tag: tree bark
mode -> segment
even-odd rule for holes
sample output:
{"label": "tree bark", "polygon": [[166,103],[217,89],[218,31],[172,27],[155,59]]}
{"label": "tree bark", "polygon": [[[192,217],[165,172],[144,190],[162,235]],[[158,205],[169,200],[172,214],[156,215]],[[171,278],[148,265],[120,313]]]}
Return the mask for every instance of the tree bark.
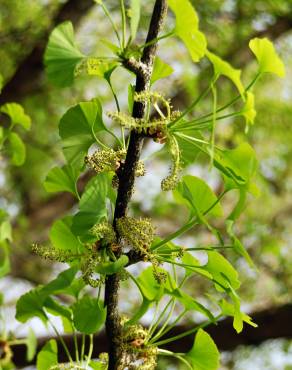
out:
{"label": "tree bark", "polygon": [[[108,275],[105,284],[105,304],[107,308],[106,329],[109,347],[109,363],[108,370],[116,370],[122,354],[122,330],[118,308],[119,274]],[[132,195],[135,178],[135,170],[139,160],[143,142],[143,135],[132,130],[130,137],[125,163],[119,175],[119,185],[113,223],[115,227],[116,220],[126,215],[127,209]],[[141,60],[141,64],[142,68],[136,71],[136,81],[135,92],[140,92],[149,89],[154,60],[157,48],[156,42],[144,48]],[[153,11],[146,42],[146,44],[156,39],[163,26],[164,20],[167,13],[167,0],[156,0]],[[145,104],[140,102],[134,102],[132,117],[137,118],[143,118],[145,111]],[[116,253],[117,257],[121,255],[121,247]]]}

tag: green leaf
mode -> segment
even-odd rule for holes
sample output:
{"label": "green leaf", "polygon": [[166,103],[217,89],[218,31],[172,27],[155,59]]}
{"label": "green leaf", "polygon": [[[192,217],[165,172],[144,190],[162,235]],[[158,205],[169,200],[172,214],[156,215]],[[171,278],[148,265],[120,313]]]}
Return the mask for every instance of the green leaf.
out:
{"label": "green leaf", "polygon": [[12,241],[12,231],[11,224],[9,220],[5,220],[1,223],[0,228],[0,242],[3,241],[7,240]]}
{"label": "green leaf", "polygon": [[86,285],[82,277],[78,278],[75,277],[69,287],[63,289],[62,293],[70,295],[76,298],[76,301],[79,297],[80,293],[82,290]]}
{"label": "green leaf", "polygon": [[[230,263],[220,254],[214,251],[208,251],[208,263],[202,267],[204,270],[210,273],[215,281],[215,286],[218,291],[221,291],[227,289],[231,286],[234,290],[238,289],[240,285],[240,281],[238,279],[238,273]],[[216,284],[217,281],[220,284]]]}
{"label": "green leaf", "polygon": [[185,266],[186,277],[190,276],[194,273],[197,273],[206,277],[209,279],[212,279],[212,274],[205,270],[200,267],[200,263],[198,259],[194,257],[191,253],[187,252],[185,252],[182,258],[182,263],[187,266]]}
{"label": "green leaf", "polygon": [[104,61],[99,60],[101,59],[95,58],[88,58],[87,61],[87,71],[88,75],[92,75],[100,77],[106,79],[107,81],[111,81],[110,80],[111,75],[117,67],[119,63],[111,62],[111,63]]}
{"label": "green leaf", "polygon": [[250,267],[254,268],[254,264],[249,254],[244,247],[240,241],[236,236],[233,230],[234,221],[232,220],[228,220],[226,221],[227,227],[227,231],[233,243],[233,246],[236,252],[240,255],[244,257],[247,262],[250,266]]}
{"label": "green leaf", "polygon": [[90,361],[90,364],[89,362],[90,367],[94,370],[106,370],[107,365],[101,362],[94,361]]}
{"label": "green leaf", "polygon": [[6,275],[10,272],[10,265],[9,250],[9,246],[5,241],[1,241],[3,242],[0,245],[0,278]]}
{"label": "green leaf", "polygon": [[192,6],[189,0],[169,0],[168,2],[171,9],[174,13],[176,17],[176,23],[175,32],[181,39],[184,43],[188,50],[194,62],[198,61],[205,55],[207,44],[206,39],[203,33],[198,29],[199,23],[197,14],[195,10]]}
{"label": "green leaf", "polygon": [[47,297],[41,293],[41,288],[36,288],[21,296],[16,305],[16,319],[21,322],[24,323],[30,319],[34,317],[39,317],[44,323],[47,322],[48,318],[43,308],[44,302]]}
{"label": "green leaf", "polygon": [[4,85],[4,82],[3,77],[0,73],[0,94],[2,90],[2,89]]}
{"label": "green leaf", "polygon": [[250,181],[255,175],[257,171],[258,165],[255,152],[253,148],[247,143],[243,143],[234,149],[230,150],[224,150],[216,153],[214,164],[224,175],[228,177],[229,181],[225,181],[226,188],[231,189],[240,187],[244,186],[249,190],[251,190],[250,185]]}
{"label": "green leaf", "polygon": [[127,256],[125,255],[123,255],[115,261],[113,262],[105,262],[101,263],[96,267],[95,271],[98,273],[108,275],[114,274],[118,272],[124,267],[128,264],[129,260]]}
{"label": "green leaf", "polygon": [[79,196],[77,188],[77,182],[80,172],[75,168],[69,165],[66,165],[61,168],[59,167],[55,167],[50,170],[44,182],[44,186],[47,192],[62,192],[66,191],[71,193],[78,198]]}
{"label": "green leaf", "polygon": [[234,329],[239,333],[242,331],[243,327],[243,322],[245,322],[250,325],[257,328],[257,324],[253,323],[251,317],[244,313],[240,311],[240,306],[239,309],[238,309],[236,304],[232,304],[223,299],[219,302],[219,305],[223,315],[234,317],[233,324]]}
{"label": "green leaf", "polygon": [[37,370],[50,370],[50,368],[58,364],[58,353],[57,344],[56,340],[52,339],[51,339],[43,346],[42,350],[38,353],[37,358]]}
{"label": "green leaf", "polygon": [[246,100],[243,108],[241,111],[242,115],[245,117],[246,121],[246,132],[248,131],[249,127],[253,125],[255,120],[256,114],[254,99],[254,94],[250,92],[247,92],[246,95]]}
{"label": "green leaf", "polygon": [[206,55],[210,61],[213,65],[215,74],[219,76],[222,75],[228,78],[234,83],[242,97],[244,97],[244,87],[241,81],[241,70],[233,68],[229,63],[221,59],[221,58],[207,50]]}
{"label": "green leaf", "polygon": [[96,99],[89,102],[82,102],[71,108],[64,114],[60,121],[59,128],[59,133],[63,143],[63,151],[68,163],[74,167],[81,168],[84,164],[84,159],[90,146],[97,141],[95,135],[98,132],[105,130],[105,127],[102,118],[102,108],[100,102]]}
{"label": "green leaf", "polygon": [[71,310],[67,307],[59,303],[54,299],[50,297],[47,297],[44,303],[44,306],[47,312],[55,316],[66,318],[67,320],[72,321],[72,315]]}
{"label": "green leaf", "polygon": [[102,173],[97,175],[90,180],[86,186],[79,203],[79,207],[81,211],[86,212],[93,212],[98,213],[100,217],[107,217],[106,202],[106,198],[108,193],[109,185],[109,178],[107,173]]}
{"label": "green leaf", "polygon": [[215,321],[214,317],[211,312],[200,303],[193,298],[191,296],[184,292],[180,289],[177,288],[170,291],[166,290],[167,294],[175,298],[184,305],[184,307],[188,310],[196,311],[201,313],[206,316],[206,317],[212,321]]}
{"label": "green leaf", "polygon": [[74,215],[72,222],[71,230],[75,236],[78,236],[83,243],[93,243],[99,239],[96,236],[91,233],[91,230],[94,225],[98,223],[102,220],[99,215],[92,212],[78,212],[78,213]]}
{"label": "green leaf", "polygon": [[37,348],[37,339],[35,334],[33,330],[30,328],[26,339],[27,351],[27,360],[28,362],[32,361],[35,356]]}
{"label": "green leaf", "polygon": [[63,87],[71,85],[73,83],[75,71],[77,66],[85,56],[80,51],[77,46],[74,39],[74,30],[71,22],[66,21],[55,28],[52,32],[45,52],[44,61],[48,77],[51,82],[58,86]]}
{"label": "green leaf", "polygon": [[53,225],[50,231],[50,239],[53,245],[57,249],[69,251],[77,254],[82,252],[84,249],[83,245],[79,241],[77,237],[73,234],[71,230],[72,222],[72,217],[69,216],[62,219],[56,221]]}
{"label": "green leaf", "polygon": [[[195,160],[200,152],[198,145],[196,145],[192,142],[188,140],[186,140],[182,137],[177,135],[175,135],[180,151],[180,159],[182,166],[187,166],[195,162]],[[191,131],[187,131],[187,135],[201,140],[203,139],[203,137],[198,130],[189,130]]]}
{"label": "green leaf", "polygon": [[141,273],[137,279],[137,281],[140,287],[141,293],[146,299],[147,300],[151,302],[160,300],[164,290],[164,286],[158,283],[155,279],[153,273],[153,269],[152,267],[148,267]]}
{"label": "green leaf", "polygon": [[281,77],[285,77],[285,68],[283,63],[276,51],[273,44],[269,39],[265,38],[254,38],[249,42],[249,46],[252,51],[256,57],[258,61],[259,65],[259,72],[264,73],[268,72],[273,73]]}
{"label": "green leaf", "polygon": [[[204,181],[197,177],[188,175],[184,176],[174,192],[175,199],[179,202],[188,206],[192,213],[200,217],[212,206],[217,202],[217,198],[211,189]],[[222,216],[222,210],[219,201],[212,209],[208,214],[215,216]]]}
{"label": "green leaf", "polygon": [[153,71],[151,79],[151,85],[152,85],[158,80],[165,78],[169,76],[174,72],[173,68],[158,57],[156,57],[154,62]]}
{"label": "green leaf", "polygon": [[12,164],[16,165],[17,166],[21,166],[25,161],[26,155],[26,151],[25,146],[22,140],[19,136],[19,135],[14,132],[10,132],[8,137],[9,143],[9,148],[8,148],[11,159]]}
{"label": "green leaf", "polygon": [[23,108],[20,104],[14,103],[8,103],[0,107],[0,112],[7,114],[10,117],[12,125],[18,124],[22,126],[24,129],[29,130],[29,129],[31,125],[31,121],[30,117],[26,114],[25,113]]}
{"label": "green leaf", "polygon": [[131,39],[134,40],[136,36],[139,24],[140,18],[140,9],[141,7],[140,0],[131,0],[130,11],[130,25],[131,35]]}
{"label": "green leaf", "polygon": [[191,364],[194,370],[217,370],[219,367],[219,360],[220,356],[216,345],[208,333],[206,333],[203,329],[199,329],[196,335],[194,343],[192,349],[186,354],[186,358]]}
{"label": "green leaf", "polygon": [[90,233],[90,229],[103,218],[107,219],[107,209],[106,204],[107,196],[111,186],[110,182],[110,178],[107,173],[101,173],[91,179],[88,183],[82,195],[79,203],[79,207],[80,211],[74,216],[72,224],[72,230],[74,234],[81,237],[84,242],[87,241],[94,240],[93,236]]}
{"label": "green leaf", "polygon": [[42,288],[42,294],[43,294],[47,296],[54,294],[53,295],[64,292],[67,288],[71,286],[78,271],[78,267],[77,266],[73,266],[68,269],[64,271],[63,271],[53,280],[47,284]]}
{"label": "green leaf", "polygon": [[89,296],[85,296],[75,303],[72,308],[73,310],[73,318],[74,324],[77,330],[88,335],[96,333],[103,324],[105,320],[106,314],[106,310],[99,301],[98,299],[93,298]]}

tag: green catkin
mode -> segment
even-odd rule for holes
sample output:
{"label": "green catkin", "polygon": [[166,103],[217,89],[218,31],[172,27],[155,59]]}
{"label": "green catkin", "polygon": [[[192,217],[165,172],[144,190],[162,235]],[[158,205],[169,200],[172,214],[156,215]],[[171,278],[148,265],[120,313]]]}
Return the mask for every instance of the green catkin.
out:
{"label": "green catkin", "polygon": [[[169,122],[171,115],[171,110],[172,108],[170,100],[165,99],[165,97],[159,93],[157,92],[145,91],[141,91],[143,92],[135,93],[134,97],[134,101],[141,102],[145,102],[149,104],[152,104],[157,111],[160,115],[163,118],[167,118]],[[165,108],[166,112],[166,117],[164,115],[159,108],[159,104],[160,104]]]}
{"label": "green catkin", "polygon": [[104,172],[113,171],[115,172],[120,166],[121,162],[125,160],[126,154],[126,150],[122,149],[116,151],[110,148],[106,149],[98,150],[91,155],[85,156],[85,163],[91,168],[98,174]]}
{"label": "green catkin", "polygon": [[116,235],[113,227],[110,223],[106,222],[102,222],[97,224],[92,227],[90,231],[92,235],[97,236],[98,240],[102,240],[102,243],[105,245],[113,244],[117,242]]}
{"label": "green catkin", "polygon": [[143,257],[144,261],[152,262],[153,270],[153,275],[156,280],[160,283],[164,283],[167,277],[166,273],[159,268],[159,263],[155,254],[151,252],[151,246],[154,239],[154,228],[152,225],[151,220],[146,218],[137,220],[137,219],[129,217],[123,217],[117,220],[117,229],[121,239],[133,247],[133,249]]}
{"label": "green catkin", "polygon": [[46,246],[40,246],[36,244],[32,244],[32,251],[36,254],[45,259],[58,262],[62,262],[62,263],[66,262],[70,262],[79,257],[71,251],[70,250],[64,251],[51,246],[50,247]]}
{"label": "green catkin", "polygon": [[157,365],[157,347],[153,346],[149,346],[145,345],[145,340],[148,335],[148,331],[140,325],[126,325],[122,322],[123,329],[122,332],[122,338],[123,354],[119,360],[118,369],[121,370],[126,368],[133,370],[154,370]]}
{"label": "green catkin", "polygon": [[164,179],[162,180],[161,184],[161,188],[163,191],[167,191],[175,189],[179,180],[180,162],[180,152],[179,147],[177,141],[175,137],[171,135],[167,139],[167,141],[172,159],[172,165],[170,170],[170,174]]}
{"label": "green catkin", "polygon": [[81,265],[82,277],[85,283],[95,288],[99,286],[102,282],[101,278],[93,278],[94,273],[96,268],[101,261],[101,257],[99,253],[99,249],[103,246],[108,246],[115,245],[117,242],[116,234],[111,224],[105,221],[97,224],[92,227],[90,231],[92,235],[97,237],[98,241],[93,244],[87,246],[87,254],[83,257]]}
{"label": "green catkin", "polygon": [[146,257],[149,256],[150,248],[154,238],[154,229],[152,225],[151,220],[146,218],[142,218],[138,220],[134,218],[130,217],[123,217],[117,220],[117,230],[121,238],[127,243],[132,246],[135,251],[142,254]]}
{"label": "green catkin", "polygon": [[107,114],[110,118],[119,124],[123,127],[131,130],[131,129],[135,130],[139,133],[142,133],[147,134],[149,130],[161,130],[167,126],[168,120],[166,119],[155,119],[151,121],[148,121],[144,119],[136,119],[122,112],[111,112]]}
{"label": "green catkin", "polygon": [[135,171],[135,175],[136,177],[140,177],[145,176],[146,171],[145,168],[144,162],[140,161],[138,161]]}

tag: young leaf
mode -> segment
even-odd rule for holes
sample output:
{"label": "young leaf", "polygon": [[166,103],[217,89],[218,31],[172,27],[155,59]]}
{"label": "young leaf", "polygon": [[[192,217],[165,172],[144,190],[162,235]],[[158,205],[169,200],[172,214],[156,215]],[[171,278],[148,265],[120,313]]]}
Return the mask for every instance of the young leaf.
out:
{"label": "young leaf", "polygon": [[88,75],[92,75],[100,77],[106,79],[109,83],[111,75],[117,67],[119,63],[111,63],[103,61],[97,58],[88,58],[87,61],[87,71]]}
{"label": "young leaf", "polygon": [[147,300],[151,302],[159,300],[163,293],[164,287],[155,280],[153,273],[153,269],[152,267],[148,267],[141,273],[137,279],[137,281],[139,284],[141,291],[142,294],[146,299]]}
{"label": "young leaf", "polygon": [[29,130],[29,129],[31,125],[31,120],[29,116],[25,113],[23,107],[20,105],[16,103],[8,103],[0,107],[0,112],[7,114],[10,118],[12,125],[16,125],[17,124],[21,125],[24,129]]}
{"label": "young leaf", "polygon": [[35,334],[33,330],[30,328],[26,339],[27,351],[27,360],[28,362],[32,361],[36,353],[37,345],[37,339]]}
{"label": "young leaf", "polygon": [[80,51],[77,46],[74,39],[74,30],[71,22],[66,21],[55,28],[52,32],[45,52],[44,61],[48,77],[51,82],[58,86],[63,87],[71,85],[73,83],[75,71],[77,66],[85,56]]}
{"label": "young leaf", "polygon": [[42,295],[41,288],[36,288],[21,296],[16,305],[16,319],[21,322],[24,323],[30,319],[34,317],[38,317],[45,323],[47,322],[48,318],[43,308],[46,297],[45,295]]}
{"label": "young leaf", "polygon": [[62,192],[66,191],[71,193],[78,198],[79,196],[77,189],[77,182],[80,172],[75,168],[69,165],[66,165],[61,168],[59,167],[55,167],[50,170],[44,182],[44,186],[47,192]]}
{"label": "young leaf", "polygon": [[196,335],[194,343],[192,349],[186,354],[186,358],[192,365],[194,370],[217,370],[219,367],[219,360],[220,356],[216,345],[208,333],[206,333],[203,329],[199,329]]}
{"label": "young leaf", "polygon": [[0,225],[0,242],[3,241],[7,240],[12,241],[12,231],[11,224],[9,220],[4,220]]}
{"label": "young leaf", "polygon": [[57,301],[50,297],[47,297],[44,303],[44,306],[47,312],[55,316],[61,317],[62,318],[63,317],[70,321],[71,320],[72,322],[72,315],[71,310],[67,307],[58,303]]}
{"label": "young leaf", "polygon": [[93,212],[98,213],[100,217],[107,217],[106,206],[106,198],[108,193],[109,185],[109,177],[107,173],[102,173],[97,175],[90,180],[86,186],[81,198],[79,205],[80,210],[84,212]]}
{"label": "young leaf", "polygon": [[249,254],[244,247],[240,241],[236,236],[233,230],[234,221],[229,219],[229,220],[226,221],[227,225],[227,230],[228,234],[232,240],[234,249],[240,255],[244,257],[247,262],[250,266],[250,267],[254,268],[254,264]]}
{"label": "young leaf", "polygon": [[200,265],[200,263],[198,259],[194,257],[191,253],[185,252],[182,258],[182,263],[187,266],[184,267],[186,275],[186,277],[190,276],[194,273],[197,273],[206,277],[209,279],[212,279],[212,274],[211,274],[207,271],[199,267]]}
{"label": "young leaf", "polygon": [[73,234],[71,230],[72,222],[72,218],[73,217],[69,216],[62,219],[56,221],[53,225],[50,231],[50,239],[54,247],[57,249],[68,251],[69,249],[73,253],[77,254],[82,252],[84,248],[82,244],[79,241],[77,237]]}
{"label": "young leaf", "polygon": [[245,322],[250,325],[257,328],[257,324],[256,324],[252,321],[251,317],[244,313],[240,311],[240,306],[238,310],[235,304],[232,304],[223,299],[219,302],[219,305],[223,315],[234,317],[233,324],[234,329],[239,333],[242,331],[243,327],[243,322]]}
{"label": "young leaf", "polygon": [[107,173],[102,173],[97,175],[89,181],[82,195],[79,205],[80,212],[79,212],[73,217],[72,228],[72,232],[76,235],[82,237],[82,241],[90,241],[93,237],[89,232],[92,227],[99,221],[104,218],[107,219],[107,212],[106,201],[109,189],[110,189],[110,179]]}
{"label": "young leaf", "polygon": [[140,18],[140,9],[141,7],[140,0],[131,0],[130,11],[130,23],[131,35],[131,39],[134,40],[136,36],[139,24]]}
{"label": "young leaf", "polygon": [[10,272],[10,259],[9,246],[5,241],[2,241],[1,245],[0,243],[0,278],[6,275]]}
{"label": "young leaf", "polygon": [[200,303],[193,298],[189,295],[184,292],[180,289],[179,290],[178,288],[171,291],[166,290],[167,294],[175,298],[188,310],[196,311],[206,316],[209,320],[214,321],[214,317],[211,312]]}
{"label": "young leaf", "polygon": [[42,294],[47,295],[45,296],[54,295],[60,293],[61,293],[69,287],[71,286],[71,285],[74,281],[75,276],[78,271],[78,267],[77,266],[73,266],[68,269],[64,271],[63,271],[53,280],[47,284],[42,288]]}
{"label": "young leaf", "polygon": [[75,236],[79,237],[82,242],[85,243],[94,243],[97,239],[97,237],[91,233],[91,230],[93,226],[101,221],[102,219],[99,215],[94,213],[95,212],[83,212],[81,211],[74,215],[72,222],[71,230]]}
{"label": "young leaf", "polygon": [[[204,181],[197,177],[188,175],[183,177],[182,181],[178,185],[176,190],[174,190],[174,195],[177,201],[188,206],[192,213],[198,215],[202,215],[211,207],[217,202],[217,198],[211,189]],[[219,202],[210,210],[209,214],[214,216],[218,216],[222,215],[222,210]]]}
{"label": "young leaf", "polygon": [[116,260],[117,261],[111,262],[105,262],[101,263],[97,266],[95,271],[98,273],[107,275],[111,275],[116,273],[118,272],[124,267],[128,264],[129,260],[127,256],[125,255],[123,255]]}
{"label": "young leaf", "polygon": [[[196,145],[191,141],[184,139],[184,137],[177,135],[175,135],[180,151],[180,161],[182,166],[184,167],[194,163],[195,160],[200,152],[198,145]],[[187,133],[188,136],[193,137],[202,141],[203,137],[201,134],[198,130],[188,130]]]}
{"label": "young leaf", "polygon": [[74,324],[77,330],[88,335],[93,334],[98,331],[98,330],[103,324],[105,320],[106,314],[106,310],[102,306],[98,299],[93,298],[89,296],[85,296],[79,300],[74,304],[72,308],[73,312],[73,318]]}
{"label": "young leaf", "polygon": [[238,279],[238,273],[230,263],[220,254],[214,251],[208,251],[208,263],[203,266],[203,269],[208,272],[213,276],[213,279],[217,281],[221,285],[215,284],[217,291],[222,291],[222,286],[227,289],[231,286],[234,290],[238,289],[240,285],[240,281]]}
{"label": "young leaf", "polygon": [[214,164],[224,175],[228,177],[228,181],[225,181],[226,188],[229,189],[237,188],[243,186],[250,190],[250,182],[256,173],[258,167],[258,163],[256,157],[254,149],[247,143],[243,143],[234,149],[230,150],[224,150],[216,153]]}
{"label": "young leaf", "polygon": [[222,75],[228,78],[234,83],[242,97],[244,97],[244,87],[241,81],[241,70],[233,68],[229,63],[221,59],[221,58],[214,54],[208,51],[206,51],[206,55],[213,65],[215,74],[219,76]]}
{"label": "young leaf", "polygon": [[38,353],[37,358],[37,370],[48,370],[57,365],[58,363],[58,353],[57,344],[56,340],[52,339],[51,339],[43,346],[42,350]]}
{"label": "young leaf", "polygon": [[156,57],[154,62],[153,71],[151,79],[151,85],[153,85],[156,81],[167,77],[173,73],[174,72],[173,68],[158,57]]}
{"label": "young leaf", "polygon": [[90,364],[90,367],[94,370],[104,370],[106,369],[106,365],[104,363],[95,361],[90,361],[89,366]]}
{"label": "young leaf", "polygon": [[247,92],[246,95],[246,100],[243,108],[242,111],[241,111],[246,120],[246,131],[248,131],[249,127],[254,124],[255,116],[256,118],[256,113],[254,99],[254,94],[250,92]]}
{"label": "young leaf", "polygon": [[207,44],[206,39],[203,33],[198,29],[199,23],[197,14],[195,10],[192,6],[189,0],[169,0],[168,2],[171,9],[174,13],[176,17],[176,23],[175,32],[179,38],[183,41],[189,52],[194,62],[198,61],[205,55]]}
{"label": "young leaf", "polygon": [[25,146],[22,140],[19,136],[19,135],[14,132],[10,132],[8,139],[9,141],[9,145],[8,149],[11,157],[11,163],[15,165],[16,166],[21,166],[25,161],[26,155],[26,151]]}
{"label": "young leaf", "polygon": [[69,109],[63,116],[60,121],[59,128],[59,133],[63,143],[64,154],[69,164],[79,169],[83,166],[85,156],[90,146],[97,141],[95,135],[98,132],[105,130],[105,127],[102,118],[102,108],[100,102],[96,99],[89,102],[83,102],[76,105]]}
{"label": "young leaf", "polygon": [[269,39],[265,38],[254,38],[249,42],[249,46],[252,51],[256,57],[258,61],[259,65],[259,72],[264,73],[268,72],[273,73],[281,77],[285,77],[285,68],[283,63],[276,51],[273,44]]}

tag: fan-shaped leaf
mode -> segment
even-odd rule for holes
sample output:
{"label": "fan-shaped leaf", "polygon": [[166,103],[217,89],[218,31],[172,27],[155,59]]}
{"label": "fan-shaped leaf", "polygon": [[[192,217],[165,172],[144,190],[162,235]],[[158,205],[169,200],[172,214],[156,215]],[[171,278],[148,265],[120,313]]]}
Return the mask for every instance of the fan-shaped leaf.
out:
{"label": "fan-shaped leaf", "polygon": [[80,51],[77,46],[74,39],[74,30],[71,22],[66,21],[55,28],[52,32],[45,52],[44,61],[48,77],[51,82],[58,86],[63,87],[71,85],[73,82],[76,67],[85,56]]}

